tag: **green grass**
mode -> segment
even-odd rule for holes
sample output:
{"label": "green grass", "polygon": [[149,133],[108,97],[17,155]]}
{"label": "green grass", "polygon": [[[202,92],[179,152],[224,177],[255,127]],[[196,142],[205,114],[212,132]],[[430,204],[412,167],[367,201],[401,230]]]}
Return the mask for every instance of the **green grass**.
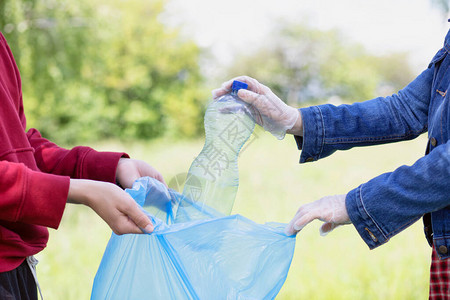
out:
{"label": "green grass", "polygon": [[[321,222],[315,221],[298,235],[295,254],[288,277],[277,299],[426,299],[428,291],[428,277],[431,251],[422,233],[421,220],[393,238],[386,244],[370,252],[352,225],[340,227],[325,237],[319,236],[318,230]],[[381,173],[391,171],[403,164],[411,164],[424,153],[426,138],[422,137],[413,141],[389,145],[362,148],[339,152],[330,157],[314,163],[298,165],[299,153],[292,137],[288,136],[284,141],[278,141],[267,133],[258,132],[258,136],[241,155],[239,164],[240,170],[240,185],[233,211],[260,223],[269,221],[288,222],[301,204],[315,200],[326,195],[345,193]],[[46,299],[89,299],[93,280],[111,231],[107,225],[88,208],[77,205],[68,205],[59,229],[51,232],[47,249],[39,255],[38,276]],[[100,150],[125,150],[133,157],[147,161],[161,171],[168,182],[176,174],[187,172],[191,162],[201,149],[204,141],[176,141],[160,140],[149,143],[128,142],[124,143],[101,143],[93,146]]]}

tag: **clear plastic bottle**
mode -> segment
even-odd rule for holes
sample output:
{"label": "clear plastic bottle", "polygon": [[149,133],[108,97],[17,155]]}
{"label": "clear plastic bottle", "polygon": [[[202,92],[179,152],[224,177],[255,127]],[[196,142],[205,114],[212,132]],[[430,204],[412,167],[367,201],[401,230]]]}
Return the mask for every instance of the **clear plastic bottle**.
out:
{"label": "clear plastic bottle", "polygon": [[[248,84],[234,80],[231,92],[210,103],[206,111],[204,120],[205,134],[205,143],[203,149],[193,162],[189,170],[182,195],[192,200],[192,205],[201,206],[207,210],[211,208],[225,215],[230,215],[238,188],[239,183],[238,158],[240,151],[253,132],[255,125],[255,114],[251,106],[238,98],[237,91],[242,88],[246,89]],[[186,221],[185,216],[190,214],[182,212],[189,209],[188,207],[178,207],[176,222]],[[189,220],[196,219],[191,214]]]}

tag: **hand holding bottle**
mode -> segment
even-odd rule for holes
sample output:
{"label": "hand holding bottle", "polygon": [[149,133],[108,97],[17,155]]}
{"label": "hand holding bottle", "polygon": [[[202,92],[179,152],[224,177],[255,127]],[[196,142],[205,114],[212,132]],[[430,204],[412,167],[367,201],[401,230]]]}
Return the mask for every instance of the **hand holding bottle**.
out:
{"label": "hand holding bottle", "polygon": [[303,135],[303,130],[300,112],[296,109],[287,105],[280,99],[266,86],[258,82],[257,80],[247,76],[241,76],[230,80],[222,84],[222,87],[213,91],[213,98],[215,99],[230,92],[232,84],[235,80],[244,82],[248,84],[248,90],[240,89],[237,95],[241,99],[255,108],[260,117],[255,118],[255,121],[267,131],[271,132],[276,137],[279,139],[283,139],[286,133],[291,133],[297,135]]}

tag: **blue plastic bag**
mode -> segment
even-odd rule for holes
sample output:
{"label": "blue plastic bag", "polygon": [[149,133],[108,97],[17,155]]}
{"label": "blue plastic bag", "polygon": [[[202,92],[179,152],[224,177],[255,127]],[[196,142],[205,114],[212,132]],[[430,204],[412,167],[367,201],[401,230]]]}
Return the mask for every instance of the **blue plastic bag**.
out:
{"label": "blue plastic bag", "polygon": [[[94,281],[91,299],[268,299],[275,297],[285,281],[294,252],[295,238],[286,236],[283,231],[285,224],[274,223],[258,224],[239,215],[226,216],[212,209],[196,203],[172,190],[167,190],[159,181],[146,177],[135,182],[132,189],[127,191],[137,202],[146,209],[148,215],[152,218],[155,228],[152,234],[131,234],[119,236],[113,233],[106,249]],[[186,222],[174,222],[174,216],[182,212],[185,216],[196,215],[195,220]]]}

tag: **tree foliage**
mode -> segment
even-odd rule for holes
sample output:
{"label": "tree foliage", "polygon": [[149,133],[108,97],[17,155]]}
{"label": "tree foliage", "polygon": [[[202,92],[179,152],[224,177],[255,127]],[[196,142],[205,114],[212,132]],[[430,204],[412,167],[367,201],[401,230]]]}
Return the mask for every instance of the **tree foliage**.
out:
{"label": "tree foliage", "polygon": [[128,0],[97,1],[31,0],[13,1],[1,1],[0,12],[0,27],[9,42],[21,72],[25,107],[29,125],[39,128],[45,136],[64,142],[70,142],[109,137],[125,137],[147,139],[167,134],[171,135],[194,136],[201,130],[201,122],[203,113],[202,104],[205,94],[200,85],[202,81],[198,61],[201,51],[192,41],[181,36],[179,32],[162,24],[159,18],[164,9],[165,1]]}
{"label": "tree foliage", "polygon": [[409,67],[406,54],[396,53],[385,56],[376,56],[368,53],[361,45],[349,43],[338,31],[320,31],[301,24],[289,24],[285,23],[276,28],[269,39],[270,43],[261,48],[254,53],[238,58],[236,63],[227,70],[228,76],[239,74],[247,74],[256,78],[270,87],[290,104],[297,105],[301,102],[312,101],[318,101],[322,102],[328,98],[337,96],[348,101],[361,101],[375,96],[381,91],[386,91],[392,92],[405,86],[412,78],[412,72]]}
{"label": "tree foliage", "polygon": [[[110,137],[148,139],[164,135],[190,137],[203,132],[204,101],[209,98],[209,92],[202,87],[205,81],[200,70],[200,63],[203,53],[193,41],[185,37],[177,29],[167,27],[161,20],[167,0],[77,0],[1,0],[0,5],[0,29],[7,38],[21,71],[24,101],[29,127],[36,127],[47,137],[61,143],[71,143]],[[217,82],[238,74],[248,74],[265,83],[290,104],[297,105],[303,101],[322,101],[335,96],[351,101],[361,101],[383,93],[394,92],[407,84],[412,77],[405,54],[401,53],[379,56],[368,53],[359,45],[350,43],[337,31],[319,31],[300,24],[288,24],[281,22],[267,39],[270,43],[247,55],[238,57]]]}

